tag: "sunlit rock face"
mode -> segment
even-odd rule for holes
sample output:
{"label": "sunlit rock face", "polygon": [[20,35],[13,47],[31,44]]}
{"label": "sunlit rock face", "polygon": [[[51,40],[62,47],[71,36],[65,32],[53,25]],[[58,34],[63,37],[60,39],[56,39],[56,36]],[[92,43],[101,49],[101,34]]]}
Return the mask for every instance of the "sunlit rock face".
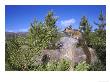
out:
{"label": "sunlit rock face", "polygon": [[[74,64],[79,63],[81,61],[86,61],[86,55],[83,50],[81,46],[79,47],[77,47],[78,42],[79,43],[78,39],[73,38],[69,37],[62,37],[59,42],[59,43],[63,45],[60,47],[60,54],[61,56],[60,57],[62,58],[71,60]],[[91,54],[91,63],[95,63],[97,60],[96,53],[95,55],[95,50],[91,48],[89,48],[89,50]]]}
{"label": "sunlit rock face", "polygon": [[62,37],[59,42],[61,42],[59,43],[63,45],[60,47],[60,52],[61,58],[68,59],[74,61],[74,56],[76,53],[76,45],[78,44],[78,40],[70,37]]}

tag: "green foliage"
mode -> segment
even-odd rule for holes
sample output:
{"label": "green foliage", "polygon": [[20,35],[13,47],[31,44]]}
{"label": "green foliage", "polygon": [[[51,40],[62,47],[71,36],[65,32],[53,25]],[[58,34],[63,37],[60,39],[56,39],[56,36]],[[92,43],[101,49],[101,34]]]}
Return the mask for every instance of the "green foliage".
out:
{"label": "green foliage", "polygon": [[74,70],[77,71],[88,71],[90,67],[91,66],[84,61],[79,63],[78,64],[75,68]]}
{"label": "green foliage", "polygon": [[81,31],[85,31],[86,29],[86,25],[87,27],[88,21],[87,19],[84,15],[81,19],[80,25],[80,29]]}
{"label": "green foliage", "polygon": [[81,18],[80,27],[79,28],[83,34],[83,38],[84,38],[88,46],[89,46],[90,40],[89,38],[91,30],[92,30],[92,26],[90,25],[88,20],[86,16],[84,16]]}
{"label": "green foliage", "polygon": [[6,42],[6,54],[7,58],[6,56],[7,59],[4,61],[8,62],[9,65],[7,66],[11,66],[9,67],[15,70],[28,70],[28,65],[30,65],[32,61],[31,60],[31,59],[33,56],[32,50],[26,45],[25,44],[25,40],[24,42],[25,38],[24,39],[23,41],[23,37],[17,37],[19,38],[15,38],[11,40]]}
{"label": "green foliage", "polygon": [[89,33],[90,32],[92,28],[88,21],[87,17],[85,16],[84,15],[81,19],[80,25],[79,29],[84,32]]}
{"label": "green foliage", "polygon": [[90,65],[90,69],[88,70],[93,71],[106,71],[106,66],[105,66],[99,61],[94,64],[92,64]]}
{"label": "green foliage", "polygon": [[37,65],[39,66],[35,69],[38,71],[68,71],[70,68],[70,62],[64,59],[59,60],[61,61],[51,61],[47,63],[49,64],[43,65],[45,64]]}
{"label": "green foliage", "polygon": [[104,69],[106,66],[106,32],[105,27],[106,23],[105,22],[105,18],[102,13],[102,10],[99,15],[99,19],[98,17],[99,21],[99,23],[95,23],[98,27],[95,31],[91,33],[89,38],[90,40],[90,45],[96,50],[97,56],[101,62],[100,62],[102,65]]}
{"label": "green foliage", "polygon": [[57,71],[58,62],[54,61],[52,61],[48,63],[46,67],[46,70],[51,71]]}
{"label": "green foliage", "polygon": [[[58,34],[57,33],[58,31],[56,26],[55,25],[56,21],[54,17],[52,12],[49,12],[47,16],[46,16],[46,23],[42,23],[37,21],[36,22],[36,18],[33,23],[32,22],[27,36],[25,37],[17,37],[6,41],[6,58],[5,60],[7,64],[6,66],[6,70],[8,68],[10,69],[11,68],[15,70],[31,70],[30,68],[32,64],[35,60],[33,57],[40,54],[41,50],[46,49],[47,49],[52,42],[54,44],[55,41],[57,41]],[[49,23],[47,23],[48,21],[52,21]]]}
{"label": "green foliage", "polygon": [[50,28],[56,28],[57,27],[56,24],[57,18],[55,17],[53,12],[51,11],[50,10],[45,18],[45,25]]}
{"label": "green foliage", "polygon": [[45,18],[45,23],[41,23],[40,21],[40,23],[35,20],[34,21],[31,25],[29,32],[29,43],[30,45],[38,48],[41,49],[51,48],[52,49],[55,43],[58,39],[59,35],[58,34],[58,30],[56,25],[55,24],[57,20],[56,21],[56,17],[55,19],[54,16],[53,12],[49,12],[47,16]]}
{"label": "green foliage", "polygon": [[99,21],[98,23],[94,23],[99,27],[95,30],[94,31],[94,32],[91,31],[92,27],[91,26],[88,22],[87,18],[84,16],[82,18],[80,24],[81,28],[79,28],[83,31],[83,35],[86,42],[88,46],[89,47],[93,47],[91,48],[95,49],[98,59],[100,60],[102,65],[100,66],[103,66],[104,69],[106,66],[106,35],[105,24],[106,26],[105,18],[102,13],[102,10],[99,15],[99,19],[98,17]]}
{"label": "green foliage", "polygon": [[98,18],[99,22],[98,23],[94,22],[94,24],[98,26],[100,30],[104,30],[106,25],[105,18],[105,17],[102,12],[101,10]]}
{"label": "green foliage", "polygon": [[57,18],[55,17],[53,12],[51,11],[50,10],[45,18],[45,20],[44,24],[46,28],[46,30],[50,38],[49,45],[48,44],[48,49],[55,49],[56,48],[55,45],[56,41],[60,38],[60,36],[58,32],[58,27],[56,26]]}
{"label": "green foliage", "polygon": [[60,71],[60,70],[63,71],[71,69],[70,68],[70,62],[64,59],[63,59],[58,63],[57,70]]}
{"label": "green foliage", "polygon": [[101,63],[104,65],[106,65],[106,31],[102,30],[97,30],[96,32],[92,33],[91,32],[90,41],[90,45],[96,50],[97,56],[99,59],[100,61],[101,59]]}

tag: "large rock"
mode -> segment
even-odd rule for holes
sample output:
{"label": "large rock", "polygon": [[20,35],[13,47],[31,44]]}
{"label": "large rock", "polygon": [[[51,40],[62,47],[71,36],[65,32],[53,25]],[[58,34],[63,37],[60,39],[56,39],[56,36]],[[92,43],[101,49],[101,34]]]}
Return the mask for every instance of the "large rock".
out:
{"label": "large rock", "polygon": [[[62,37],[59,42],[59,43],[63,45],[60,47],[61,58],[68,59],[72,61],[74,63],[79,63],[81,61],[86,61],[86,57],[87,59],[86,55],[83,50],[81,46],[77,47],[77,45],[79,42],[80,41],[74,38],[68,37]],[[97,58],[95,52],[95,50],[91,48],[88,48],[90,52],[91,56],[91,63],[93,63],[97,62]]]}
{"label": "large rock", "polygon": [[[47,50],[49,49],[45,50],[42,50],[41,56],[38,58],[36,59],[39,59],[40,63],[45,62],[51,61],[52,60],[57,61],[62,58],[67,60],[71,61],[73,65],[79,63],[81,61],[86,61],[86,55],[83,50],[82,47],[77,47],[77,44],[80,42],[76,39],[71,37],[61,37],[63,38],[59,38],[61,39],[55,44],[59,46],[59,49],[53,50]],[[91,48],[89,48],[89,50],[91,54],[91,63],[95,63],[97,60],[96,53],[95,55],[95,50]]]}

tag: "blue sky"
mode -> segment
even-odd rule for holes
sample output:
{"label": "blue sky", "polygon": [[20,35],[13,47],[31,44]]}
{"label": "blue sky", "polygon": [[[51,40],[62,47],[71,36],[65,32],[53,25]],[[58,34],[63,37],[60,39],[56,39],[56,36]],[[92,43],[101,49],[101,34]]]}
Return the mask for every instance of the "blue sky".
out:
{"label": "blue sky", "polygon": [[96,27],[93,22],[96,21],[97,23],[98,19],[98,16],[101,10],[102,10],[104,15],[106,15],[106,6],[102,5],[23,5],[25,6],[21,5],[6,5],[5,8],[5,31],[14,32],[24,32],[28,31],[30,24],[33,20],[34,20],[35,16],[38,21],[42,21],[43,22],[46,15],[47,15],[48,11],[53,10],[53,11],[56,17],[57,16],[58,16],[58,20],[56,24],[62,31],[66,26],[67,26],[71,24],[72,25],[74,29],[78,29],[79,28],[79,24],[82,16],[87,16],[89,22],[93,27],[94,30]]}

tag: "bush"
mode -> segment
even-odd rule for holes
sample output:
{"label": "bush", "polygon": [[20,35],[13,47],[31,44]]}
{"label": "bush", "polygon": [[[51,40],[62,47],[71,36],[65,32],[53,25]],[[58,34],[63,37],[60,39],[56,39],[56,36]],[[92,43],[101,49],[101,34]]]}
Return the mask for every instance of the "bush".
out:
{"label": "bush", "polygon": [[76,65],[74,70],[77,71],[88,71],[90,67],[90,65],[85,62],[87,61],[83,61],[83,62],[78,63],[78,65]]}
{"label": "bush", "polygon": [[52,71],[65,71],[69,70],[70,66],[70,62],[64,59],[62,59],[58,62],[54,62],[56,61],[48,63],[47,68],[47,70]]}
{"label": "bush", "polygon": [[36,66],[32,66],[29,68],[30,70],[39,71],[65,71],[69,70],[70,66],[70,63],[67,61],[63,59],[59,61],[51,61],[47,63],[49,64],[40,64]]}
{"label": "bush", "polygon": [[64,59],[63,59],[59,62],[58,63],[57,70],[60,71],[66,71],[70,69],[70,62]]}
{"label": "bush", "polygon": [[90,69],[88,70],[93,71],[106,71],[106,66],[105,66],[99,61],[94,64],[92,64],[90,65]]}
{"label": "bush", "polygon": [[21,40],[24,40],[20,37],[16,38],[15,38],[11,40],[6,43],[6,57],[7,55],[6,59],[6,63],[7,61],[9,65],[7,65],[11,67],[9,68],[12,68],[14,70],[28,70],[28,65],[30,65],[32,63],[31,58],[32,58],[34,54],[32,53],[32,49],[31,49],[26,45],[22,45],[24,44],[20,42],[24,42]]}
{"label": "bush", "polygon": [[45,64],[38,65],[36,69],[34,70],[41,71],[68,71],[70,67],[70,62],[65,60],[66,59],[62,59],[59,61],[51,61],[47,63],[49,64],[43,65]]}
{"label": "bush", "polygon": [[96,30],[95,32],[91,33],[90,40],[90,44],[92,47],[93,48],[97,51],[96,52],[97,56],[103,65],[106,66],[106,31],[104,30]]}

